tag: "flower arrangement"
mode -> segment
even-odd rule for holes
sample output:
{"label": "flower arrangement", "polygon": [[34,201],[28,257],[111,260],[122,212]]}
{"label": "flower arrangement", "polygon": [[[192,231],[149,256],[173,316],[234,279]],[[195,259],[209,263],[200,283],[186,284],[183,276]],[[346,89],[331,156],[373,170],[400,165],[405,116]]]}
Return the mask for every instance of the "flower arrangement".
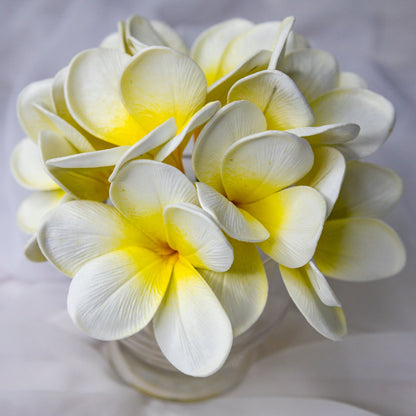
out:
{"label": "flower arrangement", "polygon": [[[402,194],[402,179],[393,171],[360,160],[374,153],[390,135],[396,119],[392,103],[369,89],[359,75],[339,71],[335,58],[328,52],[311,48],[307,40],[293,31],[294,18],[256,25],[244,19],[231,19],[207,29],[196,39],[190,52],[176,31],[165,24],[134,16],[119,24],[119,31],[107,37],[99,47],[81,52],[53,78],[29,84],[19,95],[18,116],[26,136],[15,148],[10,166],[18,183],[34,191],[18,209],[18,225],[32,235],[24,251],[28,259],[37,262],[47,260],[72,279],[68,296],[68,312],[74,323],[89,335],[101,340],[115,340],[133,335],[152,322],[155,337],[164,355],[180,372],[203,378],[217,371],[226,360],[235,337],[246,331],[260,316],[267,300],[268,284],[260,252],[279,264],[281,276],[290,296],[309,324],[326,337],[337,341],[346,334],[346,323],[341,305],[324,276],[349,281],[366,281],[388,277],[399,272],[405,264],[405,250],[396,232],[380,219],[392,209]],[[185,148],[192,145],[192,173],[186,176],[183,161]]]}

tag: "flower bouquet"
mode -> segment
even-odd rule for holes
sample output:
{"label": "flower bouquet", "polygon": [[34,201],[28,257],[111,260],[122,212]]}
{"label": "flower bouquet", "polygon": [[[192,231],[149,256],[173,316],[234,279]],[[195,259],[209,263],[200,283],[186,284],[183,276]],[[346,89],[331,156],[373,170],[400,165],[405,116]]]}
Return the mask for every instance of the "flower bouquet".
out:
{"label": "flower bouquet", "polygon": [[[96,48],[81,52],[53,78],[32,83],[21,92],[18,101],[18,118],[27,136],[15,148],[10,166],[18,183],[34,191],[18,209],[18,225],[32,235],[25,249],[27,258],[36,262],[47,260],[72,279],[68,295],[68,312],[75,325],[95,339],[121,340],[151,326],[157,343],[166,359],[179,371],[192,377],[207,377],[217,372],[227,359],[235,337],[244,333],[258,320],[266,304],[269,286],[264,266],[265,257],[280,269],[280,275],[290,297],[312,327],[328,339],[339,340],[346,334],[346,322],[340,303],[325,277],[350,281],[370,281],[399,273],[405,262],[405,250],[397,233],[380,219],[392,209],[402,194],[402,181],[394,171],[359,160],[373,154],[391,134],[395,119],[394,106],[386,99],[369,89],[359,75],[340,71],[332,54],[311,47],[306,39],[293,31],[294,18],[258,24],[242,19],[232,19],[208,28],[195,41],[190,51],[177,33],[168,25],[133,15]],[[192,166],[184,170],[184,160],[189,156]]]}

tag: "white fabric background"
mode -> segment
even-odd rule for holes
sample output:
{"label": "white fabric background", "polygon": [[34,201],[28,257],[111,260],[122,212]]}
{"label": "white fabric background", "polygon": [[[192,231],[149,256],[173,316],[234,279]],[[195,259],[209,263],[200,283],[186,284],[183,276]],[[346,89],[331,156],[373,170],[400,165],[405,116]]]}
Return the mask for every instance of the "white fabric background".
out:
{"label": "white fabric background", "polygon": [[[304,413],[315,415],[367,415],[371,414],[327,401],[309,401],[304,398],[330,399],[350,404],[382,415],[411,416],[416,414],[416,251],[415,198],[416,114],[416,5],[415,1],[367,0],[209,0],[114,1],[108,0],[0,0],[0,123],[1,129],[0,282],[0,414],[5,416],[24,415],[117,415],[266,414],[296,415]],[[16,95],[29,82],[52,76],[82,49],[96,46],[105,35],[115,30],[117,21],[134,13],[165,21],[175,27],[190,43],[201,30],[212,24],[231,17],[240,16],[259,22],[294,15],[297,19],[295,29],[310,39],[314,47],[328,50],[336,55],[343,70],[355,71],[367,80],[370,88],[389,98],[397,109],[397,123],[391,138],[370,160],[394,169],[405,179],[405,195],[388,221],[399,232],[408,249],[408,266],[399,276],[375,283],[355,284],[333,282],[333,287],[343,303],[349,326],[349,336],[341,344],[328,341],[315,334],[294,307],[264,347],[260,360],[255,364],[242,385],[225,397],[194,405],[170,404],[145,397],[120,383],[105,361],[101,343],[87,338],[74,328],[66,314],[65,307],[68,280],[48,264],[30,264],[21,253],[27,237],[18,231],[15,221],[16,208],[26,194],[13,180],[9,171],[9,157],[14,146],[23,136],[15,112]],[[280,399],[285,396],[304,399]]]}

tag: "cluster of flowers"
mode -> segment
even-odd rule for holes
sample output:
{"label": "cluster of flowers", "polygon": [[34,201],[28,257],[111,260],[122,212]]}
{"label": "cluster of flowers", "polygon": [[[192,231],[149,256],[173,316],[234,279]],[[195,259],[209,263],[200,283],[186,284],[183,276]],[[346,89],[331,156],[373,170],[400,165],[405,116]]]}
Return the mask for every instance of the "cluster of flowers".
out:
{"label": "cluster of flowers", "polygon": [[[18,116],[27,137],[18,144],[12,156],[12,170],[20,184],[36,191],[21,204],[17,218],[21,228],[33,234],[24,252],[31,261],[49,261],[72,279],[67,307],[74,324],[93,337],[104,340],[122,339],[138,332],[152,321],[155,337],[166,358],[183,373],[195,376],[207,376],[221,368],[229,353],[234,338],[248,329],[260,316],[267,300],[268,284],[259,249],[279,265],[282,278],[293,301],[310,324],[323,335],[336,341],[346,334],[346,324],[340,303],[324,276],[351,281],[365,281],[395,275],[405,264],[405,250],[396,232],[379,219],[391,210],[402,194],[402,181],[393,171],[359,160],[375,152],[389,136],[395,121],[394,107],[383,97],[367,89],[364,80],[352,73],[340,72],[335,58],[327,52],[311,48],[305,38],[292,31],[294,18],[254,25],[245,19],[233,19],[211,27],[197,38],[190,52],[176,32],[165,24],[134,16],[119,24],[119,31],[107,37],[99,47],[81,52],[52,79],[32,83],[21,92],[18,101]],[[193,140],[192,165],[196,182],[184,174],[183,151]]]}

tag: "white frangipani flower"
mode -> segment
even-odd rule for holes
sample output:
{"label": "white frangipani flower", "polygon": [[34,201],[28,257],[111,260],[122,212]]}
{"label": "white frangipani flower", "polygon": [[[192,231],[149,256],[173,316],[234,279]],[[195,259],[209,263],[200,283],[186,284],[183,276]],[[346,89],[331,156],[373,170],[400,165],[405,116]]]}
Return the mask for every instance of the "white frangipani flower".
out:
{"label": "white frangipani flower", "polygon": [[174,118],[177,130],[162,142],[154,159],[161,161],[165,160],[182,169],[181,154],[194,129],[207,121],[219,108],[220,103],[206,103],[206,79],[199,67],[188,57],[167,47],[149,47],[132,57],[120,51],[102,48],[87,50],[76,56],[70,64],[65,93],[69,110],[76,121],[87,131],[100,139],[118,146],[133,145],[169,119]]}
{"label": "white frangipani flower", "polygon": [[307,141],[289,133],[277,131],[265,131],[267,127],[266,119],[260,109],[248,101],[239,101],[226,106],[211,119],[200,133],[193,152],[193,165],[196,176],[200,181],[197,185],[199,201],[204,209],[212,215],[224,231],[233,238],[243,241],[254,242],[267,254],[279,263],[289,267],[300,267],[310,260],[315,250],[326,214],[326,204],[322,196],[314,188],[303,186],[289,187],[304,176],[313,166],[313,153]]}
{"label": "white frangipani flower", "polygon": [[68,311],[76,325],[93,337],[106,340],[118,339],[137,333],[152,320],[156,339],[167,359],[182,372],[195,376],[207,376],[220,368],[228,355],[233,340],[232,327],[223,307],[197,269],[204,269],[219,273],[225,272],[233,264],[233,250],[221,231],[204,211],[194,205],[197,201],[196,190],[192,183],[176,168],[154,161],[132,161],[120,170],[111,186],[111,198],[115,207],[90,201],[73,201],[58,207],[40,229],[38,237],[41,249],[47,258],[63,272],[73,277],[68,297]]}
{"label": "white frangipani flower", "polygon": [[402,191],[402,183],[400,177],[391,170],[368,163],[354,161],[347,164],[345,179],[337,201],[324,227],[314,255],[314,261],[300,268],[292,269],[280,266],[282,278],[294,302],[310,324],[323,335],[331,339],[338,340],[346,334],[346,321],[339,302],[329,286],[324,276],[350,281],[366,281],[389,277],[398,273],[404,266],[406,256],[404,246],[393,229],[378,219],[386,215],[400,198]]}

